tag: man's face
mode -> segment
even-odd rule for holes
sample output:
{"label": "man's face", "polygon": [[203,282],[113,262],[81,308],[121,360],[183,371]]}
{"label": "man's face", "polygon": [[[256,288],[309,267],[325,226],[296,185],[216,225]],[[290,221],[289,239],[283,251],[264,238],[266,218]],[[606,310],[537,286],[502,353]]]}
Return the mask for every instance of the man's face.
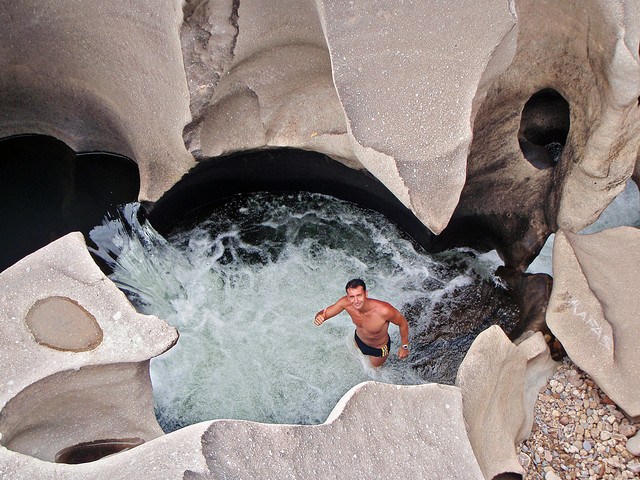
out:
{"label": "man's face", "polygon": [[362,288],[364,287],[359,286],[355,288],[351,288],[347,289],[347,297],[352,306],[357,310],[361,310],[364,305],[365,301],[367,297],[367,291]]}

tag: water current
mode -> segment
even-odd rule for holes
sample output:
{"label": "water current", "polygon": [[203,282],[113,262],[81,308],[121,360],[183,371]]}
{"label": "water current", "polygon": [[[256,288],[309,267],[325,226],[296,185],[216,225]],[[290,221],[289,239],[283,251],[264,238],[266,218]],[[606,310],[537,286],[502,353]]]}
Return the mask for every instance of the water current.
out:
{"label": "water current", "polygon": [[[246,419],[274,423],[314,424],[323,422],[342,395],[355,385],[367,380],[401,384],[450,381],[473,336],[457,344],[440,341],[435,349],[418,341],[430,328],[433,311],[454,293],[484,280],[493,286],[492,273],[500,262],[495,254],[479,255],[469,250],[457,250],[434,256],[424,252],[381,215],[335,198],[307,193],[280,195],[264,194],[239,195],[212,212],[178,228],[165,239],[147,223],[140,224],[136,217],[137,204],[128,204],[118,219],[112,219],[90,232],[98,253],[112,265],[112,280],[126,292],[139,311],[161,317],[180,330],[178,345],[150,363],[157,416],[166,432],[197,422],[218,418]],[[353,344],[354,326],[345,312],[316,328],[313,323],[314,314],[343,296],[345,283],[356,276],[365,279],[371,297],[389,301],[406,315],[411,325],[412,350],[408,361],[399,361],[395,355],[400,341],[397,327],[391,325],[392,355],[383,369],[374,370]],[[450,362],[442,361],[447,351],[456,358]]]}
{"label": "water current", "polygon": [[[141,312],[157,315],[176,327],[181,335],[176,346],[150,363],[157,417],[166,432],[201,421],[219,418],[245,419],[270,423],[315,424],[323,422],[342,395],[359,382],[371,380],[404,385],[429,382],[452,383],[458,366],[475,335],[488,326],[487,320],[456,324],[455,311],[470,310],[466,317],[500,317],[509,322],[516,314],[502,303],[487,309],[484,302],[502,291],[492,273],[501,262],[494,251],[483,255],[462,248],[435,255],[424,252],[383,216],[335,198],[307,193],[279,195],[263,193],[237,196],[206,215],[188,220],[165,239],[148,224],[137,222],[137,204],[126,204],[120,217],[107,221],[90,233],[98,248],[96,252],[113,267],[112,280],[124,291]],[[318,327],[313,325],[313,314],[343,296],[346,281],[356,276],[365,279],[371,297],[388,301],[404,313],[410,324],[412,349],[408,361],[399,361],[395,355],[399,344],[398,329],[391,325],[392,355],[383,369],[373,369],[353,345],[353,325],[345,312]],[[605,227],[634,223],[633,214],[640,215],[637,190],[630,186],[598,221]],[[532,265],[531,271],[551,271],[550,245]]]}

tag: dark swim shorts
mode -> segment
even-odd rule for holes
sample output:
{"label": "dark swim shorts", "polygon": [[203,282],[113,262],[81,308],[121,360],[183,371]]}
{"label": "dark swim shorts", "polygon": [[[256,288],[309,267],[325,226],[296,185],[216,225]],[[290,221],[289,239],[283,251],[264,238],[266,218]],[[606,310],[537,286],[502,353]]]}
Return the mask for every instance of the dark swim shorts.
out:
{"label": "dark swim shorts", "polygon": [[357,332],[355,332],[354,337],[356,344],[362,353],[365,355],[376,357],[385,357],[389,354],[389,350],[391,345],[391,341],[389,337],[387,344],[381,348],[372,347],[366,344],[358,337]]}

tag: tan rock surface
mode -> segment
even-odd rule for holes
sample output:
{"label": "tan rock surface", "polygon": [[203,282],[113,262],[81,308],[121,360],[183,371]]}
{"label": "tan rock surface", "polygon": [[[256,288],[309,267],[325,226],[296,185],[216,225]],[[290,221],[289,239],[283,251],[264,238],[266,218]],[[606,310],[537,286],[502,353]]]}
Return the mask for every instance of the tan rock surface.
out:
{"label": "tan rock surface", "polygon": [[323,477],[328,479],[359,478],[375,478],[382,472],[389,477],[407,476],[426,479],[483,478],[466,435],[462,413],[462,401],[459,388],[434,384],[411,386],[403,386],[366,382],[351,389],[340,401],[323,425],[309,426],[269,425],[238,421],[214,421],[203,437],[204,451],[211,476],[194,476],[199,479],[301,478]]}
{"label": "tan rock surface", "polygon": [[189,99],[178,32],[182,19],[181,2],[135,2],[90,0],[79,2],[51,0],[36,1],[6,3],[0,11],[0,22],[7,27],[0,30],[0,101],[3,106],[0,116],[0,137],[29,133],[51,135],[63,141],[77,152],[106,151],[124,155],[135,160],[140,168],[142,199],[155,200],[195,163],[183,144],[182,129],[189,119]]}
{"label": "tan rock surface", "polygon": [[640,324],[637,320],[637,313],[640,309],[640,292],[637,287],[640,281],[640,230],[629,227],[620,227],[589,235],[578,235],[560,231],[555,237],[553,262],[554,284],[546,318],[548,326],[561,342],[572,360],[595,380],[603,391],[629,415],[638,418],[640,414],[640,399],[637,394],[640,389]]}
{"label": "tan rock surface", "polygon": [[[147,361],[171,347],[177,339],[177,331],[156,317],[138,314],[123,294],[98,268],[88,253],[82,235],[76,233],[67,235],[22,260],[0,274],[0,376],[2,383],[0,394],[0,444],[10,449],[48,461],[53,461],[57,453],[66,448],[84,442],[107,439],[134,438],[148,440],[163,434],[153,414],[152,393]],[[68,298],[91,316],[105,336],[90,349],[53,348],[37,341],[27,323],[29,312],[46,300]],[[56,347],[69,339],[58,339],[55,324],[64,329],[68,319],[56,314],[44,318],[49,322],[45,336]]]}
{"label": "tan rock surface", "polygon": [[515,446],[529,436],[533,421],[533,408],[538,390],[552,374],[555,366],[541,333],[532,334],[518,345],[513,344],[498,326],[492,326],[478,336],[467,353],[458,371],[456,382],[462,392],[464,416],[468,435],[485,478],[492,479],[501,474],[520,474],[524,473],[516,455]]}
{"label": "tan rock surface", "polygon": [[28,312],[25,321],[35,339],[39,343],[59,350],[76,351],[92,350],[102,341],[103,333],[96,320],[92,315],[74,301],[66,297],[60,297],[56,296],[38,300]]}
{"label": "tan rock surface", "polygon": [[367,169],[375,175],[433,231],[438,234],[446,225],[456,205],[465,179],[466,163],[475,111],[474,98],[482,98],[492,80],[508,66],[515,50],[515,14],[510,3],[492,1],[453,3],[441,1],[425,4],[394,1],[381,4],[372,1],[358,2],[322,1],[318,4],[331,58],[334,82],[344,110],[357,157]]}

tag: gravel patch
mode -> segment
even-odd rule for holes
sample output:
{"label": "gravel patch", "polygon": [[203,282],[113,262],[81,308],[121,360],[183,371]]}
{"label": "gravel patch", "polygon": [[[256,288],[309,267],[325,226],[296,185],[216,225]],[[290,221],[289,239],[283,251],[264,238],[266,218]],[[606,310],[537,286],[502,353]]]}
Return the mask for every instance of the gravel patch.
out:
{"label": "gravel patch", "polygon": [[565,357],[555,374],[541,390],[534,408],[534,421],[531,436],[516,448],[520,462],[527,472],[525,478],[535,480],[567,479],[612,480],[640,478],[640,457],[633,455],[628,449],[634,450],[633,444],[640,436],[640,423],[632,423],[599,388],[591,378]]}

